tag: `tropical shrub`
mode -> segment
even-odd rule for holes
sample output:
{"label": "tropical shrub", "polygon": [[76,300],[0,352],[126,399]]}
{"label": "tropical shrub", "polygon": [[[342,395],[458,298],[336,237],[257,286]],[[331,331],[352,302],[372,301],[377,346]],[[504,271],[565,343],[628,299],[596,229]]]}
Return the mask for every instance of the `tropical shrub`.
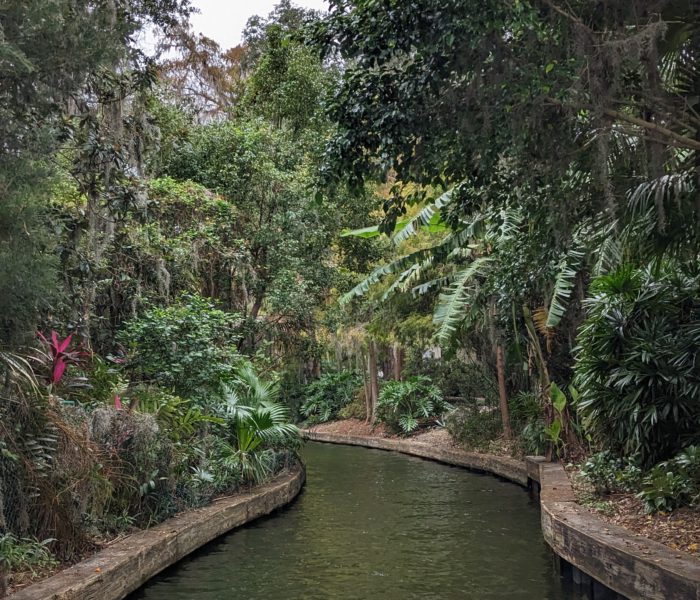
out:
{"label": "tropical shrub", "polygon": [[144,526],[161,520],[174,512],[174,481],[171,475],[174,456],[174,445],[152,415],[110,407],[101,407],[90,414],[89,429],[90,439],[106,452],[109,457],[111,476],[109,482],[110,491],[103,511],[109,514],[132,516],[135,524]]}
{"label": "tropical shrub", "polygon": [[537,394],[529,392],[521,392],[512,396],[508,400],[509,413],[511,425],[514,432],[520,432],[529,424],[541,420],[542,412],[541,402]]}
{"label": "tropical shrub", "polygon": [[526,424],[518,438],[519,451],[524,455],[541,455],[546,453],[550,440],[547,434],[545,424],[543,418]]}
{"label": "tropical shrub", "polygon": [[201,408],[195,405],[190,401],[153,386],[141,385],[130,392],[130,408],[135,409],[139,412],[153,415],[164,433],[176,442],[185,441],[196,436],[206,423],[224,423],[221,418],[203,412]]}
{"label": "tropical shrub", "polygon": [[250,365],[240,369],[237,376],[223,388],[223,413],[228,431],[231,435],[231,442],[225,450],[227,461],[238,468],[244,481],[253,482],[261,481],[274,472],[275,466],[279,463],[277,454],[297,451],[300,444],[300,436],[298,428],[292,423],[288,408],[279,403],[279,382],[266,381],[258,377]]}
{"label": "tropical shrub", "polygon": [[591,285],[592,298],[586,303],[587,317],[580,330],[576,381],[580,394],[578,409],[587,430],[596,440],[619,456],[626,455],[639,456],[643,465],[649,466],[676,454],[683,446],[700,441],[700,362],[697,357],[700,340],[700,275],[685,273],[681,264],[667,262],[652,268],[637,269],[628,266],[595,280]]}
{"label": "tropical shrub", "polygon": [[659,464],[652,468],[644,478],[639,496],[648,512],[655,512],[660,511],[669,512],[677,508],[688,505],[697,505],[700,500],[700,447],[691,445],[670,460]]}
{"label": "tropical shrub", "polygon": [[488,410],[479,411],[471,407],[459,407],[450,413],[446,418],[446,426],[453,439],[463,446],[470,449],[485,449],[490,442],[498,438],[502,432],[502,425],[499,412]]}
{"label": "tropical shrub", "polygon": [[311,423],[325,422],[336,419],[343,408],[352,402],[358,388],[362,383],[360,377],[354,373],[346,371],[330,372],[322,374],[320,378],[309,384],[306,388],[306,399],[301,407],[301,414]]}
{"label": "tropical shrub", "polygon": [[[414,360],[415,368],[414,372],[429,376],[434,384],[440,389],[445,397],[460,397],[468,402],[476,398],[484,398],[487,404],[496,404],[498,399],[497,383],[495,377],[486,366],[472,362],[466,362],[458,358],[444,359],[424,359],[420,356],[418,360]],[[409,369],[414,365],[407,365]]]}
{"label": "tropical shrub", "polygon": [[0,572],[3,566],[11,571],[27,571],[34,573],[39,570],[57,566],[58,562],[52,553],[49,547],[55,540],[51,539],[40,541],[30,538],[19,538],[10,533],[1,533],[0,538]]}
{"label": "tropical shrub", "polygon": [[379,394],[376,410],[377,421],[386,424],[390,430],[396,433],[408,434],[414,431],[420,426],[422,421],[436,420],[452,407],[445,401],[439,388],[426,376],[414,376],[402,381],[388,381],[383,385]]}
{"label": "tropical shrub", "polygon": [[639,487],[641,481],[642,471],[633,459],[622,459],[615,457],[610,451],[602,451],[591,456],[582,467],[580,474],[582,479],[592,485],[598,494],[607,494],[617,492],[625,492],[636,491]]}
{"label": "tropical shrub", "polygon": [[122,372],[121,365],[93,354],[90,358],[89,365],[86,370],[87,378],[87,386],[75,397],[83,404],[97,406],[114,403],[115,398],[125,396],[129,383]]}
{"label": "tropical shrub", "polygon": [[516,439],[516,452],[523,455],[541,455],[545,453],[550,442],[543,416],[540,396],[532,392],[520,392],[509,397],[508,402],[511,427]]}
{"label": "tropical shrub", "polygon": [[367,418],[367,410],[364,386],[360,386],[355,393],[352,401],[341,409],[339,410],[338,415],[341,419],[361,419],[363,420]]}
{"label": "tropical shrub", "polygon": [[166,308],[150,307],[141,317],[127,323],[119,338],[129,349],[128,367],[135,377],[171,390],[180,396],[202,398],[218,390],[222,382],[229,380],[234,376],[236,364],[240,359],[235,346],[238,336],[237,329],[239,321],[236,316],[218,309],[212,301],[193,294],[184,294],[175,305]]}

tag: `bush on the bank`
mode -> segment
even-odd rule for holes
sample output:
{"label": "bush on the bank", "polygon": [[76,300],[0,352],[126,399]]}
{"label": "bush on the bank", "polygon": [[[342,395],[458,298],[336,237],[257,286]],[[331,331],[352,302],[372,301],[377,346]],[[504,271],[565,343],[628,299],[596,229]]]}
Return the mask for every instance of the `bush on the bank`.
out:
{"label": "bush on the bank", "polygon": [[582,479],[592,485],[598,494],[607,494],[619,492],[629,492],[638,490],[641,481],[642,471],[633,459],[619,459],[608,451],[602,451],[591,456],[582,467],[580,474]]}
{"label": "bush on the bank", "polygon": [[383,423],[392,431],[396,433],[407,434],[413,432],[425,421],[439,419],[451,406],[444,399],[440,390],[427,376],[414,376],[402,381],[386,381],[380,391],[376,409],[376,418],[378,422]]}
{"label": "bush on the bank", "polygon": [[669,512],[680,507],[690,505],[696,506],[700,501],[700,446],[689,446],[672,459],[661,463],[652,468],[644,478],[639,496],[648,512],[655,512],[660,511]]}
{"label": "bush on the bank", "polygon": [[470,403],[474,398],[484,398],[486,404],[492,405],[498,402],[498,393],[496,379],[486,366],[473,362],[466,362],[458,358],[424,359],[419,353],[417,357],[412,356],[408,362],[406,370],[415,374],[429,376],[432,381],[441,391],[444,397],[459,397]]}
{"label": "bush on the bank", "polygon": [[0,401],[0,531],[6,535],[0,542],[17,558],[9,567],[31,568],[24,558],[35,556],[45,563],[44,551],[26,541],[56,538],[50,549],[62,560],[69,560],[94,547],[94,541],[134,527],[152,525],[179,511],[208,503],[215,494],[234,492],[240,485],[259,482],[283,467],[300,446],[298,432],[289,421],[288,411],[275,402],[278,386],[259,379],[251,369],[240,365],[230,376],[230,391],[241,401],[234,403],[218,394],[208,399],[206,407],[152,385],[136,386],[120,397],[111,396],[112,376],[96,379],[103,383],[100,394],[109,401],[98,406],[81,387],[71,396],[71,388],[64,385],[61,399],[33,379],[29,370],[5,374]]}
{"label": "bush on the bank", "polygon": [[684,267],[676,263],[663,263],[652,268],[638,269],[628,266],[595,280],[591,285],[592,298],[587,301],[587,317],[580,330],[576,369],[580,401],[577,407],[586,428],[603,447],[609,449],[617,456],[638,456],[642,464],[647,467],[673,456],[686,445],[700,442],[700,362],[696,359],[700,343],[700,275],[684,273]]}
{"label": "bush on the bank", "polygon": [[4,570],[24,572],[28,571],[34,574],[38,570],[54,567],[58,564],[50,549],[50,545],[56,540],[50,539],[40,541],[30,538],[19,538],[10,533],[0,533],[0,573]]}
{"label": "bush on the bank", "polygon": [[446,418],[445,424],[453,439],[466,448],[476,450],[485,449],[490,442],[498,438],[502,432],[502,425],[499,413],[493,410],[480,411],[472,407],[465,407],[454,409]]}
{"label": "bush on the bank", "polygon": [[236,350],[239,320],[236,316],[218,309],[212,301],[193,294],[184,294],[175,305],[167,307],[150,307],[142,316],[127,323],[119,338],[130,350],[127,366],[136,378],[172,390],[179,396],[202,399],[215,393],[222,383],[231,379],[234,375],[239,356]]}
{"label": "bush on the bank", "polygon": [[365,388],[362,384],[356,391],[354,395],[353,400],[339,411],[338,416],[342,419],[359,419],[363,420],[367,418],[366,393]]}
{"label": "bush on the bank", "polygon": [[305,390],[306,398],[302,405],[300,412],[306,418],[309,423],[321,423],[336,419],[343,408],[352,402],[357,389],[361,384],[361,379],[357,374],[347,371],[323,373],[317,380],[310,383]]}

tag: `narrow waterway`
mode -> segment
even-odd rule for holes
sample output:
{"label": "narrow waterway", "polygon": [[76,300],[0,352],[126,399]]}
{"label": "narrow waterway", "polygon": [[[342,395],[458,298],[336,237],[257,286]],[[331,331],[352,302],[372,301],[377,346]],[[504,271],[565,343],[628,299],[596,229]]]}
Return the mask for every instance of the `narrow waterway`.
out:
{"label": "narrow waterway", "polygon": [[488,476],[390,452],[309,442],[304,451],[308,477],[306,488],[292,505],[217,540],[166,571],[131,596],[130,600],[312,600],[352,600],[459,599],[488,600],[562,600],[570,597],[563,589],[540,531],[538,506],[521,487]]}

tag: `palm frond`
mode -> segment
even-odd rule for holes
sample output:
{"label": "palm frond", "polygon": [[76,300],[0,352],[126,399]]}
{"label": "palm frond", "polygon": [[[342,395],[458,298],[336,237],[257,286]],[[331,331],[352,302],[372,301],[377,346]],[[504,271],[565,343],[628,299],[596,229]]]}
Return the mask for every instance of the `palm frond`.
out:
{"label": "palm frond", "polygon": [[397,292],[403,290],[404,284],[406,281],[410,281],[414,279],[415,274],[421,270],[421,263],[413,263],[410,267],[400,274],[382,296],[381,301],[384,302]]}
{"label": "palm frond", "polygon": [[521,210],[516,208],[503,209],[500,214],[501,218],[501,224],[498,230],[498,239],[500,243],[502,243],[518,235],[520,226],[524,217]]}
{"label": "palm frond", "polygon": [[695,182],[692,173],[675,173],[662,176],[653,180],[643,182],[629,193],[629,206],[633,216],[644,214],[652,207],[667,206],[673,201],[678,205],[685,195],[692,194],[695,190]]}
{"label": "palm frond", "polygon": [[595,261],[592,270],[593,277],[597,277],[606,274],[613,270],[622,263],[622,246],[619,239],[611,233],[603,237],[595,254]]}
{"label": "palm frond", "polygon": [[453,281],[454,277],[453,275],[446,276],[435,278],[422,283],[412,288],[411,291],[413,295],[424,295],[429,291],[435,288],[442,288],[448,285]]}

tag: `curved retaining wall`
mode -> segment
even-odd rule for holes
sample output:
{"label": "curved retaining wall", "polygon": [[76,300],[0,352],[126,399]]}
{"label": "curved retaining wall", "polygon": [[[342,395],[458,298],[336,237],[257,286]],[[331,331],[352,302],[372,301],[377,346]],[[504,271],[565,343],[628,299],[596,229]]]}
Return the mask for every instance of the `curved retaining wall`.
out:
{"label": "curved retaining wall", "polygon": [[592,512],[577,504],[568,476],[563,467],[557,463],[548,463],[539,457],[527,457],[528,470],[540,484],[541,522],[544,537],[556,554],[605,586],[626,597],[635,600],[700,600],[700,561],[647,538],[635,535],[628,530],[601,520]]}
{"label": "curved retaining wall", "polygon": [[472,470],[491,473],[524,486],[528,486],[528,476],[525,463],[512,458],[493,455],[474,453],[456,449],[441,449],[425,443],[413,442],[406,440],[358,436],[303,430],[302,435],[309,440],[332,443],[361,446],[371,448],[394,451],[406,454],[434,460],[448,464],[464,467]]}
{"label": "curved retaining wall", "polygon": [[664,545],[636,535],[621,527],[604,522],[593,513],[577,504],[567,473],[559,463],[546,463],[543,457],[528,457],[525,461],[458,450],[439,449],[424,443],[401,440],[338,434],[305,430],[303,434],[306,439],[323,442],[354,445],[395,451],[494,474],[522,485],[528,485],[535,481],[539,483],[542,529],[545,540],[557,555],[591,578],[588,597],[606,599],[621,595],[632,600],[700,600],[700,561],[676,552]]}
{"label": "curved retaining wall", "polygon": [[302,489],[305,479],[305,469],[298,466],[250,492],[216,500],[208,506],[180,514],[152,528],[135,533],[70,568],[7,597],[6,600],[110,600],[121,600],[156,574],[210,541],[233,529],[269,513],[293,500]]}

